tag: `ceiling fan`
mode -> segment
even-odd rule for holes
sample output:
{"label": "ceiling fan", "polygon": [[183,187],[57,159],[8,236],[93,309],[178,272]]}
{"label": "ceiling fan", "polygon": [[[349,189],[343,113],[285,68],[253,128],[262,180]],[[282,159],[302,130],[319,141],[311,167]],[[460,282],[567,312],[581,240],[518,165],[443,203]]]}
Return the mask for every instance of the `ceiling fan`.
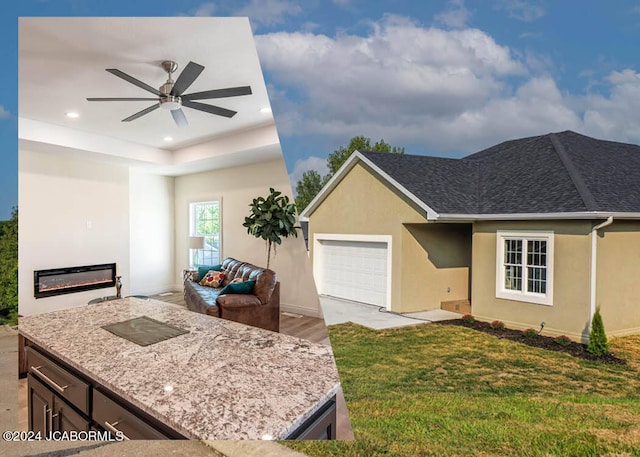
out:
{"label": "ceiling fan", "polygon": [[232,110],[193,101],[196,100],[232,97],[252,94],[251,86],[244,86],[212,90],[187,94],[183,94],[200,74],[205,67],[193,62],[188,63],[174,83],[171,75],[177,70],[178,64],[173,61],[163,61],[161,66],[168,74],[168,79],[163,85],[156,89],[133,77],[117,69],[105,69],[110,73],[157,96],[156,98],[87,98],[88,101],[156,101],[157,103],[122,120],[122,122],[128,122],[139,118],[159,108],[169,109],[175,122],[180,128],[188,125],[182,106],[229,118],[233,117],[237,112]]}

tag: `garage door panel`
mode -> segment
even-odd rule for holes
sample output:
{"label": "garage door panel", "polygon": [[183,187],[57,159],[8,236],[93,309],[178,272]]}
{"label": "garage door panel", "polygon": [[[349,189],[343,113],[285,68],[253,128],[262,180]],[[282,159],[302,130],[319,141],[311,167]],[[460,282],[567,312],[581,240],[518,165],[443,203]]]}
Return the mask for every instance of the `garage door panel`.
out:
{"label": "garage door panel", "polygon": [[322,240],[320,246],[322,250],[321,274],[322,282],[320,289],[325,294],[356,301],[382,306],[386,306],[387,288],[387,256],[388,250],[386,242],[339,241],[331,240]]}

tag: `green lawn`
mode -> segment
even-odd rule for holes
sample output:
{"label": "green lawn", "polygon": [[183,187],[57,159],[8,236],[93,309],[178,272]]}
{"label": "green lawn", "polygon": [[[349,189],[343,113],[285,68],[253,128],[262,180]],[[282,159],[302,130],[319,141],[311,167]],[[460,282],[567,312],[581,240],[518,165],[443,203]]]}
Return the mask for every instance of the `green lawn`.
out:
{"label": "green lawn", "polygon": [[447,456],[470,455],[493,456],[563,456],[640,455],[640,336],[620,338],[611,340],[611,350],[630,362],[625,366],[604,364],[577,359],[565,354],[534,348],[460,327],[429,324],[375,332],[352,323],[330,327],[330,336],[356,438],[355,442],[314,442],[285,444],[311,456]]}

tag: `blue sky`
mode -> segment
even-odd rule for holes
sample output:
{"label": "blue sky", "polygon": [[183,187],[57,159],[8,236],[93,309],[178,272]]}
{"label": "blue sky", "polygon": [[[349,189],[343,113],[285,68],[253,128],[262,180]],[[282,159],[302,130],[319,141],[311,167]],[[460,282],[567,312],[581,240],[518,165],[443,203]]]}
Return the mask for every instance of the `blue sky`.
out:
{"label": "blue sky", "polygon": [[22,0],[3,5],[0,21],[0,51],[9,63],[0,73],[0,144],[3,158],[0,170],[0,219],[7,219],[17,199],[17,17],[21,16],[248,16],[251,20],[287,167],[294,183],[307,168],[324,172],[326,156],[354,136],[363,135],[405,147],[407,153],[459,157],[508,139],[569,129],[600,138],[640,144],[640,69],[636,59],[640,35],[640,1],[539,0],[435,1],[310,0],[299,2],[291,0],[149,1]]}

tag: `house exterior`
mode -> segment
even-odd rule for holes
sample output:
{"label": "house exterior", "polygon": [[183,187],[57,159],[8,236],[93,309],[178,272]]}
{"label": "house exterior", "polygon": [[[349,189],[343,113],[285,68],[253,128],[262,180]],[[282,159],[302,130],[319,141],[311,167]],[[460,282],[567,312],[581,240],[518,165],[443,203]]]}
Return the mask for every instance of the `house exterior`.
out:
{"label": "house exterior", "polygon": [[599,305],[608,335],[623,335],[640,331],[640,292],[636,283],[640,275],[640,146],[600,140],[568,131],[508,141],[460,159],[356,151],[301,214],[309,219],[309,247],[319,293],[378,305],[399,313],[440,308],[470,312],[478,319],[489,321],[498,319],[515,328],[539,327],[544,322],[544,335],[566,335],[576,340],[587,341],[592,314]]}

